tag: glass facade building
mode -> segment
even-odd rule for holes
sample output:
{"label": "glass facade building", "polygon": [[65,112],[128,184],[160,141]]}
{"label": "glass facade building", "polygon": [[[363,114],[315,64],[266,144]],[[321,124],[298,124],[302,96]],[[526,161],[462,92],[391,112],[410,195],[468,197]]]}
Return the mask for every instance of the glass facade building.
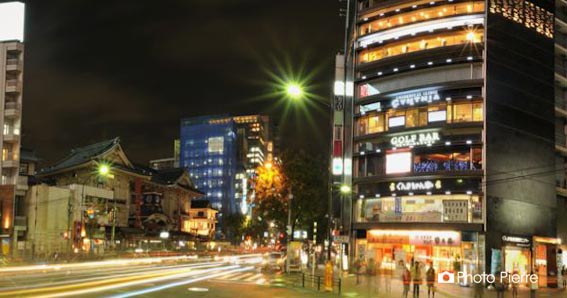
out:
{"label": "glass facade building", "polygon": [[235,200],[235,185],[234,181],[237,170],[237,139],[235,122],[229,118],[219,122],[216,117],[196,117],[181,120],[180,135],[180,166],[187,168],[196,188],[206,194],[203,199],[209,200],[213,208],[218,210],[219,226],[222,226],[222,216],[236,211]]}

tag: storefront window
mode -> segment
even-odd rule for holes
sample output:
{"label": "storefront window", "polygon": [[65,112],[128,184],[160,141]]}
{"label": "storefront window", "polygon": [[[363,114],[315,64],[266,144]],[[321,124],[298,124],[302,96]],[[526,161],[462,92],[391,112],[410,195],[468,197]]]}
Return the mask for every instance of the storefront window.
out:
{"label": "storefront window", "polygon": [[382,59],[387,57],[396,56],[402,54],[440,47],[447,46],[470,43],[471,42],[481,42],[483,39],[483,31],[479,29],[475,31],[471,31],[465,30],[457,33],[453,32],[430,36],[410,39],[398,42],[394,42],[377,48],[364,50],[360,52],[358,59],[359,63],[366,63]]}
{"label": "storefront window", "polygon": [[393,28],[398,26],[410,24],[416,22],[431,20],[456,15],[466,14],[480,12],[484,12],[484,2],[479,1],[477,2],[469,2],[446,5],[418,10],[400,14],[386,18],[382,18],[378,20],[364,24],[360,26],[360,35],[364,35],[383,30]]}
{"label": "storefront window", "polygon": [[467,102],[463,103],[447,104],[444,102],[437,104],[425,107],[404,109],[391,109],[386,112],[380,112],[358,118],[356,127],[358,136],[383,132],[395,127],[422,127],[426,126],[430,123],[454,123],[463,122],[482,121],[483,115],[483,103],[473,103]]}
{"label": "storefront window", "polygon": [[478,222],[480,219],[475,218],[472,209],[478,205],[480,201],[478,196],[474,195],[455,194],[450,196],[444,195],[420,195],[401,197],[389,197],[370,199],[365,199],[357,201],[356,222],[378,222],[382,223],[401,222],[438,223],[449,222],[458,222],[465,223]]}
{"label": "storefront window", "polygon": [[[426,231],[416,230],[412,231],[396,230],[369,230],[365,239],[357,239],[356,244],[356,259],[361,258],[369,262],[374,262],[380,266],[380,271],[400,275],[404,267],[408,267],[411,261],[418,261],[425,271],[427,267],[432,265],[438,273],[446,270],[454,272],[464,270],[468,272],[484,267],[482,263],[478,261],[481,253],[484,249],[484,241],[480,241],[481,236],[476,233],[469,233],[454,231]],[[479,239],[479,241],[465,241],[465,234],[473,236],[466,236],[467,240]]]}
{"label": "storefront window", "polygon": [[457,123],[460,122],[471,122],[473,118],[472,113],[472,104],[468,103],[464,104],[455,104],[454,107],[453,122]]}
{"label": "storefront window", "polygon": [[475,103],[477,104],[473,104],[473,121],[482,121],[483,119],[483,108],[481,103]]}
{"label": "storefront window", "polygon": [[418,109],[416,108],[412,109],[408,109],[406,113],[406,127],[414,127],[418,126],[419,122],[418,121],[419,116],[418,115]]}
{"label": "storefront window", "polygon": [[368,134],[383,132],[384,130],[384,115],[377,115],[375,116],[369,117],[368,122]]}
{"label": "storefront window", "polygon": [[[471,151],[466,151],[464,152],[436,153],[434,154],[418,154],[414,156],[414,172],[418,173],[444,171],[459,171],[476,170],[480,169],[480,159],[472,163],[471,162]],[[478,158],[481,156],[476,156],[474,157]],[[481,149],[474,149],[479,151]]]}

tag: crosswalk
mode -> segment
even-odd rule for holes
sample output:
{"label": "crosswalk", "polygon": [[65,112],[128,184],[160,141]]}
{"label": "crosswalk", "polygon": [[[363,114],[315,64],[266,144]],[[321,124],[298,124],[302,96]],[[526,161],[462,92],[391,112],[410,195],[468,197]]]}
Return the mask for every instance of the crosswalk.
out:
{"label": "crosswalk", "polygon": [[264,274],[255,272],[239,272],[235,273],[229,274],[216,278],[209,280],[212,282],[229,282],[233,283],[252,284],[263,284],[267,283],[266,277]]}

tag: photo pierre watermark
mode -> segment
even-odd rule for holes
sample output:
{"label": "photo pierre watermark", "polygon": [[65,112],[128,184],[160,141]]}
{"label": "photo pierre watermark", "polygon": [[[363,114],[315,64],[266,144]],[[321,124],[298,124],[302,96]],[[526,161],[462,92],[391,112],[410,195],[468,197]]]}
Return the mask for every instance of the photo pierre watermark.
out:
{"label": "photo pierre watermark", "polygon": [[502,272],[498,275],[482,273],[483,274],[473,274],[464,272],[452,273],[448,271],[444,271],[439,273],[437,277],[437,282],[441,284],[442,283],[446,283],[446,284],[458,282],[459,283],[477,283],[481,284],[488,283],[494,283],[500,280],[507,280],[513,283],[518,283],[522,284],[527,283],[538,283],[538,276],[535,274],[522,274],[514,273]]}

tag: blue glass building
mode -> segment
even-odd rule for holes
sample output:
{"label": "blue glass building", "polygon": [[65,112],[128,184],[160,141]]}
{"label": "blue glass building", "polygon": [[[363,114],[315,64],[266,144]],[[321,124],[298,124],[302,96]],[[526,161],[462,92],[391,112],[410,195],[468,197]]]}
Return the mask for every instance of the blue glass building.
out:
{"label": "blue glass building", "polygon": [[235,199],[235,186],[234,182],[237,166],[237,143],[236,124],[230,117],[208,116],[181,119],[180,131],[180,166],[187,168],[196,187],[206,195],[203,199],[209,200],[213,208],[219,210],[218,217],[217,234],[222,228],[222,216],[236,212]]}

